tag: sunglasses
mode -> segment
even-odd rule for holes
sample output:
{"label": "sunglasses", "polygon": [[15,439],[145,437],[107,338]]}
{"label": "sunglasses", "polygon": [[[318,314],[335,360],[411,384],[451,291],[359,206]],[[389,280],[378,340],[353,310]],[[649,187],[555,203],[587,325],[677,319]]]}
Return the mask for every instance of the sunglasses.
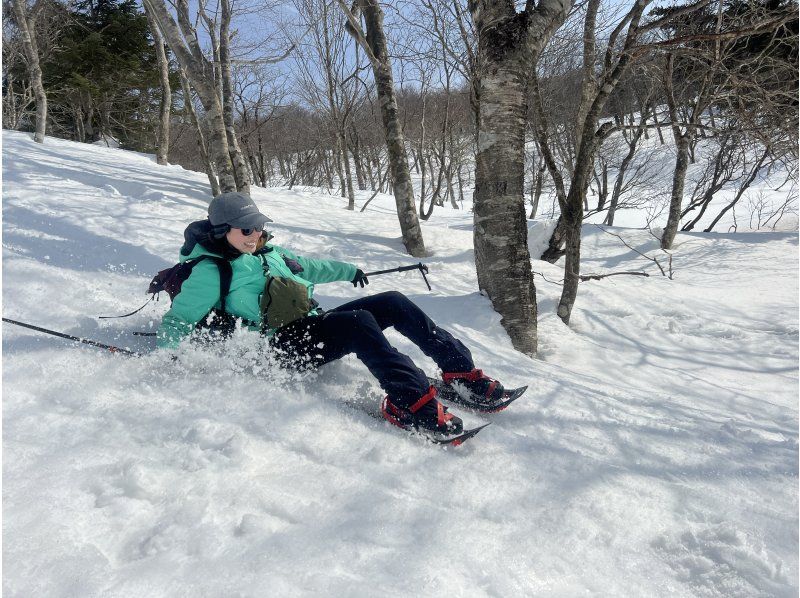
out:
{"label": "sunglasses", "polygon": [[259,227],[246,228],[242,228],[238,229],[240,230],[243,236],[249,236],[256,232],[260,233],[263,232],[263,226]]}

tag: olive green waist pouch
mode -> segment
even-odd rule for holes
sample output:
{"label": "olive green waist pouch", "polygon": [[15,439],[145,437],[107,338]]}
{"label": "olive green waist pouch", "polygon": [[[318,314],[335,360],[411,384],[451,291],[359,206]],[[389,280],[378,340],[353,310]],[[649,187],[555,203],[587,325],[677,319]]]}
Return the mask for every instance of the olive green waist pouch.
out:
{"label": "olive green waist pouch", "polygon": [[260,308],[264,330],[279,328],[307,315],[313,307],[306,286],[292,279],[281,277],[268,277],[265,284],[265,288],[260,300]]}

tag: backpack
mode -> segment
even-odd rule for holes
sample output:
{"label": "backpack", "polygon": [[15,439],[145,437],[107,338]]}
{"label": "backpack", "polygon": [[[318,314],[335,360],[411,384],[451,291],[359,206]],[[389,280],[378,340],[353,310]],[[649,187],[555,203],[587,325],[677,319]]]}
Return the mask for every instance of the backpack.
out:
{"label": "backpack", "polygon": [[217,264],[220,274],[220,297],[221,307],[220,311],[225,312],[225,301],[230,288],[232,277],[232,268],[229,261],[223,258],[205,255],[179,263],[171,267],[160,271],[156,274],[150,283],[147,293],[155,296],[164,291],[168,293],[171,301],[180,293],[184,281],[188,279],[195,265],[206,259],[211,259]]}
{"label": "backpack", "polygon": [[229,262],[223,258],[213,256],[203,255],[197,258],[178,263],[171,267],[160,271],[154,276],[149,285],[147,292],[151,297],[146,303],[136,310],[127,314],[116,316],[98,316],[99,319],[108,319],[129,317],[140,311],[162,292],[167,292],[171,301],[180,293],[183,282],[188,279],[195,265],[204,259],[211,259],[217,264],[220,274],[220,309],[211,309],[212,318],[206,318],[196,325],[201,328],[223,329],[225,335],[235,327],[235,319],[225,311],[226,298],[229,292],[232,278],[232,268]]}
{"label": "backpack", "polygon": [[[150,284],[147,292],[154,296],[163,291],[167,292],[172,301],[180,292],[184,281],[188,279],[195,265],[204,259],[211,259],[216,263],[220,274],[220,308],[215,308],[195,326],[197,330],[206,330],[215,336],[224,338],[230,335],[236,328],[236,318],[226,311],[226,298],[229,292],[232,278],[232,268],[229,261],[220,257],[204,255],[197,258],[179,263],[156,274]],[[256,324],[242,319],[245,325],[254,325]]]}

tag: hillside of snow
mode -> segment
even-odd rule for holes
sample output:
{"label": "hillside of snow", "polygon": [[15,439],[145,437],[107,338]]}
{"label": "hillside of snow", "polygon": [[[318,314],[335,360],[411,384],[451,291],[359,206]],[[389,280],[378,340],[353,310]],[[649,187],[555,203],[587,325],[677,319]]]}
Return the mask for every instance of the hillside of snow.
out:
{"label": "hillside of snow", "polygon": [[[3,131],[3,317],[148,353],[142,358],[126,357],[3,323],[3,595],[9,597],[260,596],[798,596],[798,236],[796,232],[680,233],[673,254],[673,280],[621,242],[667,262],[646,229],[584,227],[583,273],[646,271],[650,277],[619,276],[582,283],[569,329],[555,315],[564,265],[536,261],[540,355],[535,361],[514,351],[487,299],[477,292],[472,246],[472,214],[440,208],[423,225],[432,293],[417,272],[376,276],[365,290],[340,282],[316,287],[324,308],[375,292],[400,289],[472,349],[477,365],[509,386],[530,385],[527,394],[503,413],[486,416],[456,410],[470,427],[489,420],[493,424],[462,448],[438,448],[372,417],[382,395],[376,381],[353,355],[305,376],[285,371],[272,364],[260,336],[240,330],[224,348],[183,347],[177,363],[155,350],[153,339],[133,333],[154,330],[169,303],[165,297],[129,318],[100,320],[96,316],[128,313],[142,304],[152,274],[175,263],[185,225],[204,216],[208,199],[206,175],[155,164],[150,156],[49,138],[40,146],[23,134]],[[378,196],[364,213],[346,211],[343,199],[314,190],[254,189],[253,198],[274,222],[274,241],[303,255],[349,261],[371,271],[417,262],[404,254],[392,196]],[[435,366],[404,338],[389,330],[392,341],[434,376]],[[531,247],[541,247],[553,222],[531,222]]]}

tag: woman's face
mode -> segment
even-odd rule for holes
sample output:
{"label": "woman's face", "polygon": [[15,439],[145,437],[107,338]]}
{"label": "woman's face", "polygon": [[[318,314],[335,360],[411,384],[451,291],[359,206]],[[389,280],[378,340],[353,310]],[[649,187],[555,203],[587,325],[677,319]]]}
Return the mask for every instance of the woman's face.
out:
{"label": "woman's face", "polygon": [[[251,254],[256,251],[258,242],[262,234],[262,230],[250,229],[245,229],[245,231],[241,229],[232,227],[226,234],[226,238],[231,246],[243,253]],[[245,236],[244,232],[251,233]]]}

